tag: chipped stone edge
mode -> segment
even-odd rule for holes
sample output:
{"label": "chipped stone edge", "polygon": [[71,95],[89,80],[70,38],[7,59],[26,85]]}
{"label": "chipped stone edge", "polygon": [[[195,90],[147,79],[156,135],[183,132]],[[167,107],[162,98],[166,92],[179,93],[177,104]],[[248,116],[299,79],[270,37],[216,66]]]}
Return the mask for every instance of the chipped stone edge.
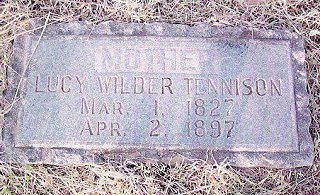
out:
{"label": "chipped stone edge", "polygon": [[[113,158],[118,156],[129,158],[146,158],[156,159],[167,162],[174,156],[192,158],[204,159],[213,162],[229,162],[230,165],[242,167],[262,167],[289,168],[312,165],[314,157],[314,145],[309,130],[311,118],[308,106],[309,100],[309,96],[306,90],[306,72],[304,68],[305,56],[303,40],[295,34],[288,31],[278,30],[263,30],[229,27],[214,27],[204,24],[191,27],[186,25],[161,23],[142,24],[132,23],[120,23],[109,21],[96,25],[90,24],[84,22],[62,23],[47,26],[44,36],[72,35],[76,36],[81,35],[88,35],[88,37],[97,35],[124,36],[155,36],[219,38],[224,39],[259,39],[286,40],[290,41],[291,49],[291,54],[294,82],[294,87],[297,115],[297,126],[299,138],[299,152],[238,152],[203,150],[181,150],[175,151],[171,150],[135,149],[103,150],[91,150],[59,148],[37,148],[33,147],[23,148],[14,148],[13,143],[14,130],[17,122],[18,114],[17,108],[22,105],[18,102],[14,105],[12,111],[5,116],[4,141],[6,147],[5,154],[0,156],[0,160],[7,162],[30,163],[62,164],[95,163],[100,163],[109,158]],[[28,36],[24,35],[17,38],[14,43],[14,54],[11,60],[11,65],[17,72],[21,73],[27,62],[26,56],[28,56],[27,49],[28,45],[26,45]],[[8,70],[8,88],[5,94],[7,99],[12,100],[20,77],[13,70]],[[32,20],[30,29],[43,26],[45,24],[38,20]],[[32,33],[39,35],[42,29],[42,27]],[[20,90],[20,95],[24,92]]]}

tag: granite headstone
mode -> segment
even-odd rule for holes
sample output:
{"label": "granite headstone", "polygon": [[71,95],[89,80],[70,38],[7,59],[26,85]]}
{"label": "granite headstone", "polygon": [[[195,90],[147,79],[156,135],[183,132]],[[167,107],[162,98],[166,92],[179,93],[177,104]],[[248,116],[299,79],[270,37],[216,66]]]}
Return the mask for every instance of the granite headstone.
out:
{"label": "granite headstone", "polygon": [[14,103],[5,118],[5,125],[3,131],[3,151],[0,157],[8,162],[51,163],[55,164],[66,163],[99,162],[111,154],[121,154],[130,158],[139,156],[164,160],[178,154],[188,157],[206,159],[219,162],[225,160],[232,165],[246,167],[260,166],[271,167],[292,167],[310,165],[313,161],[313,145],[309,130],[310,117],[308,107],[308,95],[306,91],[306,73],[304,69],[304,55],[303,40],[293,33],[286,31],[254,30],[228,27],[211,27],[203,24],[193,27],[160,23],[148,24],[131,24],[108,22],[92,25],[84,23],[63,23],[45,26],[40,22],[33,22],[32,28],[41,27],[38,30],[18,36],[14,43],[14,52],[8,72],[8,89],[6,93],[7,100]]}

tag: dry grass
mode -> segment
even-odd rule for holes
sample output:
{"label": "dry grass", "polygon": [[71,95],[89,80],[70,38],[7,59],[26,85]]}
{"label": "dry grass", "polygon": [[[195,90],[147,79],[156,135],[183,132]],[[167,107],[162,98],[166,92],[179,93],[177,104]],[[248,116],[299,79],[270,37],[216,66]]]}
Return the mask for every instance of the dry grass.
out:
{"label": "dry grass", "polygon": [[182,163],[171,166],[163,163],[138,161],[140,160],[111,159],[103,165],[58,166],[46,165],[28,165],[0,164],[0,194],[141,194],[175,194],[179,193],[192,194],[320,194],[320,160],[319,156],[320,148],[320,85],[319,81],[320,57],[320,4],[319,0],[292,1],[288,4],[286,0],[278,1],[270,1],[257,5],[248,6],[239,1],[217,1],[213,2],[184,0],[184,1],[173,0],[165,2],[158,0],[120,0],[116,1],[84,0],[8,0],[0,3],[0,63],[2,67],[0,71],[0,90],[5,89],[3,65],[8,65],[13,40],[19,33],[23,33],[30,18],[46,18],[50,12],[49,23],[63,21],[86,20],[94,23],[109,20],[129,22],[160,22],[179,23],[193,25],[199,23],[207,23],[214,25],[245,26],[249,28],[280,29],[289,29],[303,36],[306,41],[307,63],[310,99],[310,105],[313,121],[310,129],[314,138],[316,157],[314,165],[310,167],[291,169],[269,169],[265,168],[243,169],[230,167],[226,164],[213,165],[201,160],[193,160],[188,163]]}

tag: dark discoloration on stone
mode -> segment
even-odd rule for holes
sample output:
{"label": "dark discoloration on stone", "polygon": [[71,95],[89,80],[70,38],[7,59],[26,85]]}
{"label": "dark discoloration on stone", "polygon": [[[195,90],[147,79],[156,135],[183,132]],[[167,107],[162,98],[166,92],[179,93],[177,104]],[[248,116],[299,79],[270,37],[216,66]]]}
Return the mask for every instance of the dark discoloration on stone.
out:
{"label": "dark discoloration on stone", "polygon": [[[12,67],[21,74],[32,55],[19,96],[20,100],[16,103],[10,113],[6,115],[3,136],[5,151],[1,158],[9,162],[54,163],[52,164],[89,162],[99,163],[110,155],[121,155],[129,157],[148,157],[165,160],[177,153],[194,158],[201,158],[220,162],[226,159],[231,165],[246,167],[260,166],[271,167],[293,167],[311,165],[313,161],[313,146],[309,131],[310,117],[308,107],[308,95],[306,91],[306,74],[304,68],[304,54],[303,41],[295,34],[285,31],[265,31],[226,27],[213,27],[202,25],[192,27],[160,23],[148,24],[130,24],[107,22],[95,26],[84,23],[64,23],[48,26],[38,46],[37,44],[41,29],[31,34],[18,37],[15,41]],[[117,76],[119,83],[122,78],[141,80],[145,83],[149,82],[149,92],[143,95],[123,94],[100,94],[98,76]],[[98,100],[105,98],[114,102],[118,100],[123,103],[122,114],[111,114],[120,110],[116,102],[109,110],[110,114],[103,117],[86,113],[81,114],[81,108],[85,109],[81,98],[89,98],[94,96]],[[197,95],[195,82],[203,82],[209,78],[232,82],[232,96],[226,88],[223,94]],[[108,121],[109,128],[117,128],[116,121],[125,127],[121,132],[103,129],[109,134],[106,138],[101,130],[97,136],[96,128],[92,133],[87,130],[80,135],[81,129],[87,118],[91,120],[103,120]],[[45,88],[37,88],[40,92],[35,93],[35,87],[44,86],[49,76],[53,77],[60,75],[60,83],[70,83],[68,87],[59,85],[58,92],[50,92]],[[14,71],[9,71],[6,98],[12,101],[20,78]],[[216,101],[222,105],[218,115],[202,114],[201,108],[195,111],[195,106],[200,107],[202,99],[211,106],[204,108],[215,114]],[[187,123],[200,126],[203,120],[205,131],[212,132],[201,135],[201,128],[192,127],[190,136],[186,135]],[[150,78],[159,77],[158,95],[152,94],[152,86]],[[243,83],[246,78],[251,80],[253,94],[248,96],[244,95],[248,89]],[[182,64],[188,67],[166,66],[173,54],[175,63]],[[185,78],[192,78],[192,92],[187,92]],[[127,49],[121,60],[112,59],[109,55],[121,57],[122,49]],[[77,77],[87,80],[83,90]],[[162,130],[156,128],[159,124],[167,123]],[[191,113],[187,114],[189,100],[191,104]],[[42,26],[41,22],[34,22],[32,26]],[[161,108],[158,114],[154,113],[157,106]],[[280,92],[276,92],[278,79],[279,85]],[[267,84],[267,88],[261,88],[261,84]],[[200,63],[205,57],[210,59]],[[200,91],[209,87],[199,87]],[[149,134],[157,135],[150,139]],[[129,68],[125,65],[139,66]],[[142,54],[147,57],[138,58]],[[123,68],[117,69],[117,64]],[[234,105],[227,104],[234,101]],[[38,85],[35,81],[38,76]],[[171,81],[173,86],[168,87]],[[235,127],[231,128],[232,121]]]}

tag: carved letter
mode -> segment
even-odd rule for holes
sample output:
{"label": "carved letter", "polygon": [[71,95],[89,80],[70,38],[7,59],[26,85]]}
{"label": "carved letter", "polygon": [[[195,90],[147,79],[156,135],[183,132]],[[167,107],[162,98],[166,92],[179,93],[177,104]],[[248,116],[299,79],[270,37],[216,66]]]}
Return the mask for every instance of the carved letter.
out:
{"label": "carved letter", "polygon": [[177,67],[176,66],[176,54],[177,52],[175,48],[169,48],[171,49],[164,50],[164,57],[165,71],[174,71],[172,72],[176,71]]}
{"label": "carved letter", "polygon": [[247,81],[250,82],[251,82],[251,79],[246,79],[244,80],[243,80],[242,84],[244,84],[242,85],[250,91],[246,92],[248,93],[242,92],[243,95],[251,95],[253,91],[251,85],[248,84]]}
{"label": "carved letter", "polygon": [[186,72],[190,72],[194,71],[198,72],[199,70],[199,58],[198,53],[194,50],[188,49],[184,49],[186,50],[181,50],[180,57],[180,65],[182,70]]}
{"label": "carved letter", "polygon": [[89,114],[90,110],[90,108],[91,108],[91,114],[92,114],[96,113],[94,112],[95,106],[95,102],[94,98],[92,101],[92,105],[89,107],[88,108],[88,104],[85,98],[82,98],[81,103],[82,101],[81,108],[81,114]]}
{"label": "carved letter", "polygon": [[71,91],[70,87],[66,88],[65,87],[65,80],[67,77],[70,81],[72,79],[70,75],[69,77],[68,75],[64,77],[63,76],[61,83],[62,81],[61,88],[62,92],[67,93]]}
{"label": "carved letter", "polygon": [[133,49],[128,48],[126,49],[125,50],[124,59],[124,63],[126,70],[136,70],[140,67],[138,67],[140,64],[140,52],[137,52]]}
{"label": "carved letter", "polygon": [[81,132],[80,131],[80,135],[82,135],[84,131],[89,131],[90,135],[93,135],[92,128],[91,127],[90,120],[87,118],[83,128]]}
{"label": "carved letter", "polygon": [[120,102],[115,102],[113,105],[113,114],[117,114],[116,113],[117,110],[121,116],[123,114],[122,109],[122,103]]}
{"label": "carved letter", "polygon": [[107,129],[106,128],[106,126],[105,122],[99,121],[98,120],[97,131],[97,135],[100,135],[100,131]]}
{"label": "carved letter", "polygon": [[115,80],[114,87],[115,91],[113,92],[117,93],[117,77],[107,77],[101,78],[103,77],[98,77],[99,84],[99,88],[101,93],[109,93],[109,91],[112,85],[112,81],[113,79]]}
{"label": "carved letter", "polygon": [[187,93],[190,94],[191,92],[190,81],[194,80],[191,78],[185,78],[183,79],[187,81]]}
{"label": "carved letter", "polygon": [[59,78],[57,75],[56,80],[55,87],[53,90],[51,87],[51,78],[52,77],[48,76],[48,91],[51,92],[56,92],[58,88],[59,84]]}
{"label": "carved letter", "polygon": [[227,83],[225,79],[222,79],[222,85],[221,83],[222,89],[222,95],[224,95],[225,87],[223,86],[226,86],[226,88],[230,95],[232,95],[232,81],[233,80],[229,79],[229,83]]}
{"label": "carved letter", "polygon": [[203,91],[202,93],[200,89],[201,89],[200,81],[203,81],[203,79],[195,79],[195,87],[196,95],[202,95],[203,93]]}
{"label": "carved letter", "polygon": [[117,134],[117,136],[121,136],[120,131],[119,133],[120,129],[120,124],[116,122],[111,122],[111,136],[114,136],[114,132],[118,133]]}
{"label": "carved letter", "polygon": [[[173,94],[171,87],[172,83],[172,80],[169,78],[162,78],[162,94],[164,94],[164,91],[165,87],[168,88],[168,89],[171,95],[172,94]],[[169,81],[167,85],[165,84],[166,82],[165,83],[166,80]]]}
{"label": "carved letter", "polygon": [[83,80],[81,81],[80,77],[76,76],[75,76],[79,84],[79,93],[82,93],[83,91],[83,86],[84,88],[83,84]]}
{"label": "carved letter", "polygon": [[213,93],[217,95],[218,93],[218,88],[216,84],[217,80],[218,79],[214,79],[215,81],[214,82],[210,79],[212,78],[208,78],[208,94],[209,94]]}
{"label": "carved letter", "polygon": [[235,93],[238,97],[239,93],[239,80],[237,77],[235,80],[235,86],[236,90],[235,88],[236,93]]}
{"label": "carved letter", "polygon": [[157,92],[153,91],[153,87],[155,87],[154,82],[153,84],[153,80],[157,80],[159,78],[149,78],[149,94],[157,94]]}
{"label": "carved letter", "polygon": [[[266,81],[263,79],[260,79],[256,80],[256,91],[259,96],[264,96],[265,95],[267,90],[266,87]],[[260,89],[259,82],[259,81],[262,82],[263,87],[261,88]],[[261,91],[264,90],[264,92]]]}
{"label": "carved letter", "polygon": [[109,114],[108,107],[107,108],[107,103],[105,102],[103,102],[103,104],[99,112],[99,114],[105,113],[103,114]]}
{"label": "carved letter", "polygon": [[[134,77],[134,94],[139,94],[143,93],[144,89],[144,78],[142,77]],[[140,91],[138,85],[138,84],[138,80],[140,80]]]}
{"label": "carved letter", "polygon": [[125,91],[125,88],[124,77],[120,77],[121,89],[121,94],[129,94],[130,92],[129,91]]}
{"label": "carved letter", "polygon": [[41,76],[36,76],[36,81],[35,92],[46,92],[42,90],[39,90],[38,88],[39,83],[38,85],[40,77]]}
{"label": "carved letter", "polygon": [[271,93],[272,97],[274,94],[274,89],[280,97],[281,95],[282,97],[281,86],[281,80],[280,79],[276,80],[278,81],[278,87],[275,82],[275,80],[274,82],[271,78]]}

